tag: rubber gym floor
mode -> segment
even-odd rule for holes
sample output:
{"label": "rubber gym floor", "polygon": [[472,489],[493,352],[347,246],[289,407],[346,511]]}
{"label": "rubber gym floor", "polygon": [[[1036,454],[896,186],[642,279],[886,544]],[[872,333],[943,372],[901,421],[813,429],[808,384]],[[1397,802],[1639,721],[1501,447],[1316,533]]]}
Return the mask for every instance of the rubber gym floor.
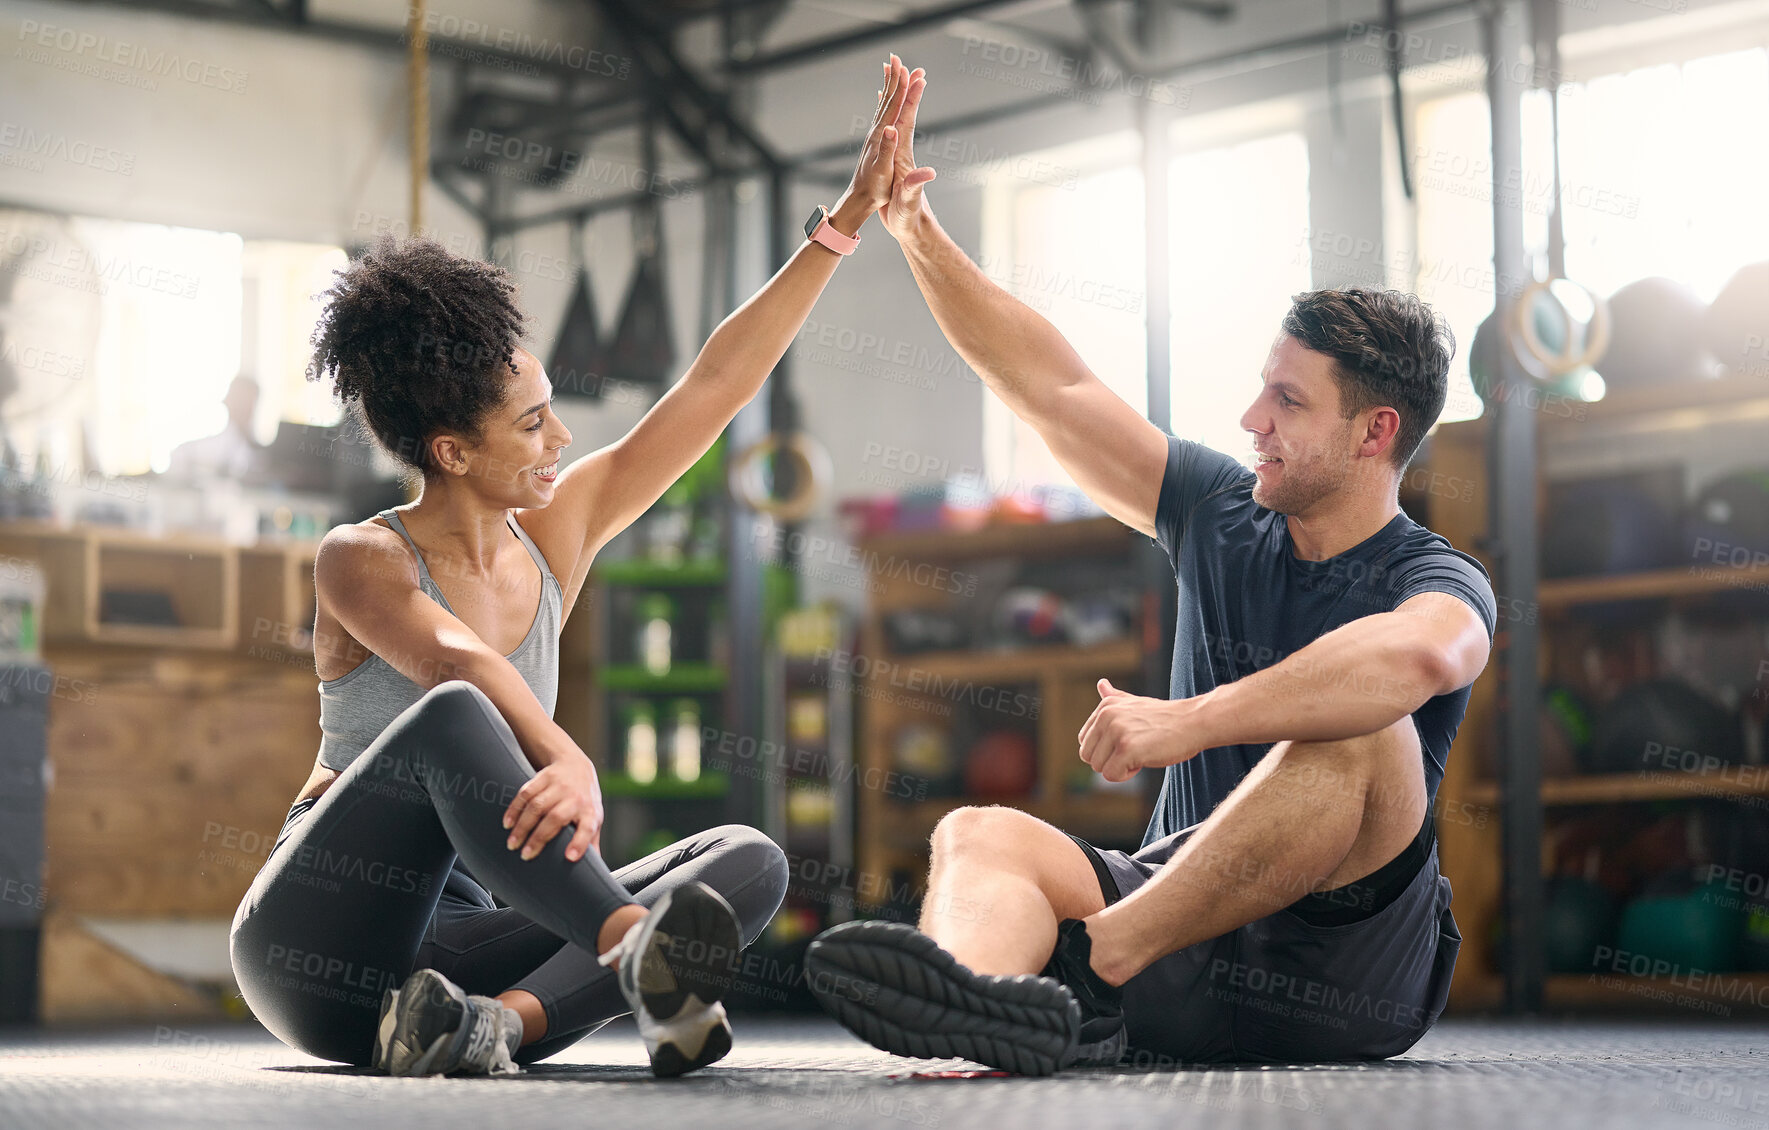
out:
{"label": "rubber gym floor", "polygon": [[1552,1128],[1694,1126],[1769,1127],[1769,1024],[1579,1020],[1446,1020],[1404,1056],[1383,1063],[1274,1067],[1123,1067],[1068,1072],[1046,1079],[1008,1078],[960,1061],[911,1061],[873,1050],[832,1023],[815,1019],[740,1017],[735,1051],[718,1065],[680,1080],[652,1080],[631,1020],[616,1021],[565,1052],[514,1077],[390,1079],[322,1063],[287,1049],[254,1024],[181,1029],[168,1025],[106,1031],[0,1030],[0,1128],[137,1127],[469,1127],[692,1126],[708,1130],[744,1127],[1028,1127],[1223,1126]]}

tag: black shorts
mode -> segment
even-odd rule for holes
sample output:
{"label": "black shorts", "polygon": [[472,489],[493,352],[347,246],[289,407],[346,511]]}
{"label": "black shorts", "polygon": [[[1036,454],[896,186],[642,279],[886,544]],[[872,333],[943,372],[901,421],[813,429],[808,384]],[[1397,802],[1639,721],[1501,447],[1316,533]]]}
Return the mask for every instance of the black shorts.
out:
{"label": "black shorts", "polygon": [[[1366,878],[1332,891],[1305,894],[1290,906],[1234,930],[1162,957],[1124,985],[1124,1008],[1133,1062],[1311,1062],[1383,1059],[1407,1050],[1432,1026],[1444,1007],[1461,938],[1449,908],[1452,887],[1439,871],[1433,823],[1428,815],[1420,833],[1400,855]],[[1195,824],[1133,853],[1096,848],[1073,836],[1095,868],[1107,906],[1143,886],[1197,829]],[[1225,882],[1250,880],[1223,869]]]}

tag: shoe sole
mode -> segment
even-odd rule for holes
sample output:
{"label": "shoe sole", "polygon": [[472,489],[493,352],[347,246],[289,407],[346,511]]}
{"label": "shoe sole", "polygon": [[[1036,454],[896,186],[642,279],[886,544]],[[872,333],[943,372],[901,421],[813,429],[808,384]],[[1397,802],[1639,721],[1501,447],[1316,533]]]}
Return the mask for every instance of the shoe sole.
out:
{"label": "shoe sole", "polygon": [[[726,1056],[732,1045],[728,1021],[719,1002],[731,987],[732,973],[742,945],[740,926],[730,903],[709,886],[698,882],[668,892],[658,906],[651,938],[646,939],[638,980],[643,1007],[667,1029],[682,1028],[663,1035],[651,1056],[653,1075],[670,1078],[703,1067]],[[704,1012],[705,1020],[696,1025],[695,1018]]]}
{"label": "shoe sole", "polygon": [[723,1058],[732,1049],[732,1039],[728,1023],[721,1007],[717,1014],[717,1021],[705,1031],[696,1052],[689,1054],[684,1049],[691,1041],[674,1034],[661,1042],[650,1058],[654,1077],[665,1078],[676,1077],[706,1066]]}
{"label": "shoe sole", "polygon": [[697,882],[666,893],[650,937],[644,940],[638,982],[646,1008],[655,1017],[676,1017],[693,996],[704,1006],[719,1002],[731,986],[732,971],[742,946],[738,919],[727,901],[709,886]]}
{"label": "shoe sole", "polygon": [[375,1068],[385,1073],[391,1074],[391,1048],[397,1017],[398,992],[390,988],[384,990],[380,1008],[373,1062]]}
{"label": "shoe sole", "polygon": [[[466,996],[427,967],[413,973],[399,991],[385,990],[383,998],[383,1014],[377,1032],[376,1063],[382,1070],[402,1076],[419,1076],[437,1073],[431,1069],[436,1063],[454,1058],[469,1036],[468,1026],[463,1023],[467,1009]],[[451,1006],[443,1016],[449,1025],[426,1039],[423,1029],[435,1026],[436,1016],[430,1014],[438,1002]]]}
{"label": "shoe sole", "polygon": [[804,964],[811,991],[834,1017],[872,1045],[897,1055],[920,1058],[961,1058],[1024,1075],[1050,1075],[1074,1060],[1081,1018],[1078,1001],[1062,983],[1038,976],[983,977],[967,969],[926,935],[904,924],[866,921],[845,923],[828,930],[808,948]]}

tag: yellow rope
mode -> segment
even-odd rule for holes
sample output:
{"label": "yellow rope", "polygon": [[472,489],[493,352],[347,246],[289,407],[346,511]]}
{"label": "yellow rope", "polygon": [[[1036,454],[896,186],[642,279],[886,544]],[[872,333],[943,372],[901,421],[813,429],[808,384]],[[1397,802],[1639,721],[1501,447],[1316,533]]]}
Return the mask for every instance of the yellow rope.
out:
{"label": "yellow rope", "polygon": [[411,0],[409,11],[408,36],[408,83],[410,106],[410,176],[409,231],[413,236],[419,234],[423,227],[423,189],[427,179],[428,153],[428,104],[426,0]]}

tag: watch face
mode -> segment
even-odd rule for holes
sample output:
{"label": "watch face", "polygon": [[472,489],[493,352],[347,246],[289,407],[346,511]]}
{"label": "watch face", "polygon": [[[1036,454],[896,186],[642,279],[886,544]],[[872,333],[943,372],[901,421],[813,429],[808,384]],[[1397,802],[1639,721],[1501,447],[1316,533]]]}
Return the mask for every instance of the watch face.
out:
{"label": "watch face", "polygon": [[810,239],[824,218],[824,210],[820,205],[813,212],[804,227],[805,237]]}

